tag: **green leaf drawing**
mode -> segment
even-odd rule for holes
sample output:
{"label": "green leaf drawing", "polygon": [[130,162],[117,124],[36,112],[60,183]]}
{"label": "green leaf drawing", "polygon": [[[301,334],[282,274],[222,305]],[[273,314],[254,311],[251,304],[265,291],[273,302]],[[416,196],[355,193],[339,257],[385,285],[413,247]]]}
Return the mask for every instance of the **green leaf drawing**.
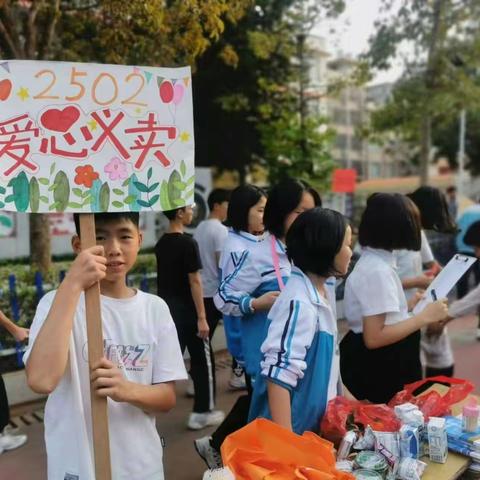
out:
{"label": "green leaf drawing", "polygon": [[172,202],[175,207],[184,207],[185,205],[185,200],[181,199],[174,199],[173,202]]}
{"label": "green leaf drawing", "polygon": [[82,209],[83,205],[79,203],[73,202],[69,202],[68,205],[69,208],[78,209]]}
{"label": "green leaf drawing", "polygon": [[4,199],[6,203],[10,203],[14,201],[14,195],[12,194],[10,195],[9,195]]}
{"label": "green leaf drawing", "polygon": [[5,227],[10,228],[13,226],[13,222],[11,218],[7,216],[3,215],[0,215],[0,224]]}
{"label": "green leaf drawing", "polygon": [[81,189],[74,187],[76,188],[72,188],[72,190],[73,194],[81,198],[83,198],[84,195]]}
{"label": "green leaf drawing", "polygon": [[128,184],[129,186],[130,181],[130,177],[128,177],[122,184],[123,187],[127,186]]}
{"label": "green leaf drawing", "polygon": [[70,193],[70,188],[69,181],[67,175],[61,170],[56,174],[54,182],[57,186],[54,191],[53,196],[56,207],[57,212],[62,212],[66,210],[69,201]]}
{"label": "green leaf drawing", "polygon": [[50,186],[48,189],[48,191],[54,191],[56,189],[57,185],[55,183],[51,185]]}
{"label": "green leaf drawing", "polygon": [[112,200],[112,205],[118,208],[122,208],[123,207],[123,203],[119,201],[114,200],[113,202]]}
{"label": "green leaf drawing", "polygon": [[153,184],[148,188],[148,193],[150,193],[154,191],[159,187],[159,183],[157,182]]}
{"label": "green leaf drawing", "polygon": [[4,203],[0,201],[0,209],[4,208],[5,204]]}
{"label": "green leaf drawing", "polygon": [[175,182],[175,184],[174,184],[176,188],[182,191],[185,190],[186,186],[186,183],[179,181],[180,182]]}
{"label": "green leaf drawing", "polygon": [[129,205],[135,201],[136,197],[135,195],[129,195],[122,201],[126,204]]}
{"label": "green leaf drawing", "polygon": [[31,212],[35,213],[38,212],[39,206],[40,189],[39,184],[36,178],[32,177],[30,180],[30,206]]}
{"label": "green leaf drawing", "polygon": [[180,170],[182,178],[183,177],[185,177],[186,173],[186,165],[184,161],[185,160],[182,160],[180,166]]}
{"label": "green leaf drawing", "polygon": [[44,196],[40,196],[39,199],[42,203],[48,203],[48,197]]}
{"label": "green leaf drawing", "polygon": [[186,181],[186,185],[189,186],[193,185],[195,181],[195,177],[194,175],[192,176]]}
{"label": "green leaf drawing", "polygon": [[155,195],[150,199],[149,204],[151,208],[159,199],[160,197],[160,195],[156,194],[158,195]]}
{"label": "green leaf drawing", "polygon": [[171,209],[171,207],[168,195],[168,186],[167,182],[163,179],[160,191],[160,203],[162,210],[166,211]]}
{"label": "green leaf drawing", "polygon": [[153,170],[151,166],[148,170],[147,175],[147,179],[150,180],[152,176],[153,172]]}
{"label": "green leaf drawing", "polygon": [[137,203],[143,207],[148,208],[150,207],[149,203],[143,200],[139,199],[138,201],[137,199]]}
{"label": "green leaf drawing", "polygon": [[114,194],[121,196],[125,195],[124,194],[124,191],[120,189],[116,188],[115,188],[112,190]]}
{"label": "green leaf drawing", "polygon": [[185,200],[187,200],[191,198],[193,199],[194,195],[194,189],[192,189],[188,191],[185,194]]}
{"label": "green leaf drawing", "polygon": [[142,195],[138,188],[135,186],[135,182],[139,181],[138,180],[137,176],[133,173],[130,178],[130,182],[128,188],[128,195],[130,196],[134,196],[135,200],[130,204],[129,205],[130,211],[140,211],[141,207],[138,203],[138,199],[141,199],[141,195]]}
{"label": "green leaf drawing", "polygon": [[0,186],[0,194],[4,194],[6,193],[6,189],[4,187]]}
{"label": "green leaf drawing", "polygon": [[182,191],[178,189],[175,185],[177,182],[181,182],[181,178],[179,173],[177,172],[179,171],[174,170],[171,174],[168,181],[168,196],[171,204],[174,199],[180,199]]}
{"label": "green leaf drawing", "polygon": [[87,205],[92,205],[93,201],[93,197],[89,197],[83,201],[81,205],[82,205],[82,207],[86,206]]}
{"label": "green leaf drawing", "polygon": [[99,201],[100,211],[105,212],[107,212],[109,207],[110,201],[110,188],[107,182],[105,182],[100,189],[99,197]]}
{"label": "green leaf drawing", "polygon": [[49,210],[52,211],[58,208],[58,206],[57,202],[55,202],[49,206]]}
{"label": "green leaf drawing", "polygon": [[52,175],[55,169],[56,164],[54,163],[56,162],[52,163],[52,164],[50,168],[50,175]]}
{"label": "green leaf drawing", "polygon": [[89,193],[90,193],[91,197],[91,200],[86,201],[85,199],[84,204],[90,204],[91,206],[91,211],[94,212],[100,211],[99,200],[100,190],[102,186],[102,182],[98,179],[96,179],[93,183]]}
{"label": "green leaf drawing", "polygon": [[39,179],[38,177],[38,182],[43,185],[45,185],[45,186],[49,184],[49,179],[48,179],[44,177],[40,177]]}
{"label": "green leaf drawing", "polygon": [[147,193],[148,191],[148,187],[144,184],[138,181],[134,181],[136,182],[133,182],[137,189],[141,192]]}
{"label": "green leaf drawing", "polygon": [[14,180],[12,187],[14,199],[15,207],[18,212],[25,212],[28,207],[30,199],[29,192],[29,182],[25,172],[21,172]]}

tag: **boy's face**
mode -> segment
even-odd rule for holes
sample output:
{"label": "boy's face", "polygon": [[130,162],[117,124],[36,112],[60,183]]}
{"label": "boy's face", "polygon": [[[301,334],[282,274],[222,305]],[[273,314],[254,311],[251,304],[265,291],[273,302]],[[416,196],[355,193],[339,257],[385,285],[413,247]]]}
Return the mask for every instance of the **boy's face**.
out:
{"label": "boy's face", "polygon": [[193,219],[194,209],[194,205],[191,205],[187,206],[177,214],[183,225],[184,226],[188,226],[192,223]]}
{"label": "boy's face", "polygon": [[[135,224],[128,220],[120,219],[122,220],[104,223],[102,222],[96,224],[96,237],[97,245],[103,246],[105,251],[105,256],[107,260],[107,271],[104,281],[112,282],[124,279],[135,263],[137,258],[138,252],[142,244],[143,237]],[[74,236],[73,246],[77,253],[81,250],[80,239]]]}
{"label": "boy's face", "polygon": [[224,201],[224,202],[216,204],[215,205],[216,210],[220,218],[220,221],[224,222],[227,218],[228,206],[229,202],[228,201]]}

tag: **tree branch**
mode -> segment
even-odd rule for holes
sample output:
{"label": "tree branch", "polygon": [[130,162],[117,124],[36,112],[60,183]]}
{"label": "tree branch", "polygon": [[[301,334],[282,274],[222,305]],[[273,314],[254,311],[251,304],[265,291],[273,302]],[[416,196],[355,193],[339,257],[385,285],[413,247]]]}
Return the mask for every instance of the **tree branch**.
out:
{"label": "tree branch", "polygon": [[28,12],[28,15],[25,24],[25,52],[28,59],[34,59],[36,55],[37,45],[37,27],[36,22],[37,16],[40,10],[44,5],[44,0],[34,1]]}
{"label": "tree branch", "polygon": [[19,58],[19,52],[17,52],[15,45],[8,31],[5,26],[4,22],[0,18],[0,47],[5,51],[6,55],[15,58]]}
{"label": "tree branch", "polygon": [[45,59],[46,56],[50,54],[51,47],[55,32],[57,22],[61,13],[60,4],[62,0],[53,0],[51,8],[52,10],[46,24],[45,33],[46,31],[45,41],[41,44],[38,55],[38,59],[41,60]]}
{"label": "tree branch", "polygon": [[8,35],[8,39],[9,43],[13,46],[12,52],[15,58],[21,59],[25,57],[20,38],[17,28],[17,24],[10,8],[10,4],[9,0],[5,0],[2,5],[1,11],[3,15],[3,24],[4,30]]}

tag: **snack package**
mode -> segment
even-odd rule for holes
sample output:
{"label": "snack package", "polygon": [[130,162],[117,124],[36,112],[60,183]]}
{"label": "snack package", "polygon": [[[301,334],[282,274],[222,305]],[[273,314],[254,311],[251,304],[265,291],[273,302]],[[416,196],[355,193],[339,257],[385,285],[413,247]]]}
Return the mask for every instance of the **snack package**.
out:
{"label": "snack package", "polygon": [[353,448],[357,450],[374,450],[375,446],[375,437],[373,431],[370,426],[367,426],[362,437],[360,437],[356,443],[355,443]]}
{"label": "snack package", "polygon": [[355,476],[356,480],[383,480],[383,476],[380,473],[373,470],[364,469],[360,469],[353,472],[354,477]]}
{"label": "snack package", "polygon": [[399,432],[400,458],[411,458],[418,459],[421,454],[421,445],[419,428],[415,426],[409,425],[403,425]]}
{"label": "snack package", "polygon": [[378,432],[374,431],[375,441],[375,451],[381,454],[386,460],[389,466],[387,475],[387,479],[395,479],[400,458],[399,436],[397,432]]}
{"label": "snack package", "polygon": [[357,439],[357,435],[354,431],[350,431],[345,434],[342,440],[338,449],[337,460],[343,460],[347,458],[350,454],[353,446]]}
{"label": "snack package", "polygon": [[355,464],[361,469],[377,472],[383,476],[388,468],[388,464],[385,458],[380,454],[376,452],[370,451],[363,451],[359,452],[355,460]]}
{"label": "snack package", "polygon": [[342,461],[337,461],[335,466],[336,470],[342,471],[343,472],[352,473],[354,469],[354,464],[352,461],[346,460],[340,460]]}
{"label": "snack package", "polygon": [[419,480],[427,466],[425,463],[420,461],[413,458],[402,458],[399,464],[397,472],[397,478],[401,480]]}

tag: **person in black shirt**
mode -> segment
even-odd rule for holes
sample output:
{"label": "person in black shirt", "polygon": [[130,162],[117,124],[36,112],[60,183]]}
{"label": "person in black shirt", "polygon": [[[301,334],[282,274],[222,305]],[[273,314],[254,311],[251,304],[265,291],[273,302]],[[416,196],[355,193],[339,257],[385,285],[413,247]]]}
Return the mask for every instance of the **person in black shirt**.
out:
{"label": "person in black shirt", "polygon": [[190,357],[190,374],[193,381],[195,393],[193,411],[190,415],[187,425],[190,429],[196,430],[209,426],[220,424],[223,420],[224,416],[223,412],[214,409],[214,374],[212,366],[209,339],[209,329],[204,308],[202,283],[200,273],[202,267],[197,243],[191,235],[184,233],[184,227],[191,223],[193,216],[193,206],[188,206],[164,212],[170,223],[168,231],[160,238],[155,247],[155,252],[157,263],[157,294],[165,300],[169,307],[176,326],[182,353],[187,347]]}

